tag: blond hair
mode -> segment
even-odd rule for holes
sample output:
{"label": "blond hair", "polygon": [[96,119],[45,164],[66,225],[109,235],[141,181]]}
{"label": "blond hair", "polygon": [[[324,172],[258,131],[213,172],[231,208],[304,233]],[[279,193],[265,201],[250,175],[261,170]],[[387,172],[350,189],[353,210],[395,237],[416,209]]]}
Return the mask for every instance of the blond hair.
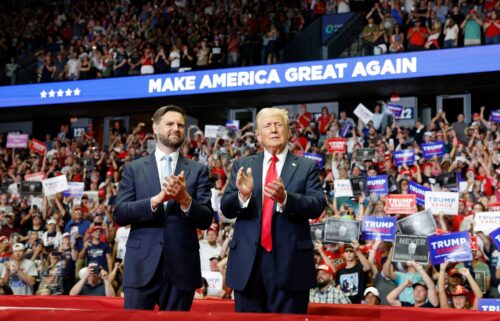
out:
{"label": "blond hair", "polygon": [[288,121],[289,119],[287,110],[285,110],[273,107],[266,107],[268,108],[264,108],[257,113],[256,118],[256,129],[259,129],[259,124],[261,119],[265,117],[276,116],[282,120],[284,125],[288,128]]}

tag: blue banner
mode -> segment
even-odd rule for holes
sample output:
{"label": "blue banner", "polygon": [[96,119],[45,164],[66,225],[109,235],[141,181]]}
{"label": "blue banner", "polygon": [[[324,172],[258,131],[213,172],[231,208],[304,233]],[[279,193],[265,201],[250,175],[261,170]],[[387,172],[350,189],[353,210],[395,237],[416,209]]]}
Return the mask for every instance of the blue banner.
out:
{"label": "blue banner", "polygon": [[428,242],[431,264],[436,265],[443,263],[446,259],[449,262],[457,262],[472,261],[471,243],[469,231],[461,231],[463,232],[449,233],[450,234],[433,235],[428,237]]}
{"label": "blue banner", "polygon": [[[72,81],[0,87],[0,107],[32,106],[121,100],[166,97],[185,95],[236,92],[255,90],[266,90],[312,86],[394,80],[402,79],[488,72],[500,70],[500,59],[497,59],[500,45],[490,45],[434,51],[410,52],[396,54],[348,58],[259,66],[231,68],[177,73],[161,74],[90,80]],[[470,63],[469,57],[474,57],[474,63]]]}
{"label": "blue banner", "polygon": [[305,153],[302,155],[306,158],[312,159],[313,160],[317,162],[320,169],[323,169],[324,165],[324,159],[322,155],[314,153]]}
{"label": "blue banner", "polygon": [[351,127],[351,123],[350,122],[346,122],[344,126],[344,128],[343,126],[340,132],[340,136],[345,138],[347,134]]}
{"label": "blue banner", "polygon": [[373,240],[380,236],[382,241],[393,242],[397,229],[396,218],[392,217],[384,217],[368,216],[364,216],[362,220],[361,235],[361,240]]}
{"label": "blue banner", "polygon": [[478,302],[478,311],[485,312],[500,312],[500,299],[488,299],[481,298]]}
{"label": "blue banner", "polygon": [[500,123],[500,110],[496,110],[498,111],[491,111],[490,118],[490,120],[491,122]]}
{"label": "blue banner", "polygon": [[404,106],[391,103],[387,103],[386,106],[387,110],[391,112],[395,117],[401,117],[403,111],[403,107]]}
{"label": "blue banner", "polygon": [[500,250],[500,227],[498,228],[489,234],[490,237],[493,241],[496,247]]}
{"label": "blue banner", "polygon": [[353,17],[354,17],[354,13],[350,12],[346,12],[348,13],[343,13],[330,15],[326,15],[322,16],[322,45],[326,44],[331,37],[340,30],[347,21]]}
{"label": "blue banner", "polygon": [[418,205],[425,206],[425,192],[427,191],[431,191],[431,188],[428,188],[413,181],[409,181],[409,188],[408,190],[409,194],[415,194],[416,196],[416,201]]}
{"label": "blue banner", "polygon": [[407,149],[405,150],[398,150],[394,152],[394,161],[396,166],[401,166],[405,163],[410,166],[413,166],[415,159],[414,149]]}
{"label": "blue banner", "polygon": [[423,157],[426,159],[430,159],[434,157],[435,155],[438,157],[442,157],[445,153],[445,143],[441,141],[437,142],[433,142],[421,145],[423,153]]}
{"label": "blue banner", "polygon": [[388,193],[388,176],[386,175],[379,175],[377,176],[368,176],[367,179],[368,193],[372,193],[372,192],[379,195],[387,195]]}

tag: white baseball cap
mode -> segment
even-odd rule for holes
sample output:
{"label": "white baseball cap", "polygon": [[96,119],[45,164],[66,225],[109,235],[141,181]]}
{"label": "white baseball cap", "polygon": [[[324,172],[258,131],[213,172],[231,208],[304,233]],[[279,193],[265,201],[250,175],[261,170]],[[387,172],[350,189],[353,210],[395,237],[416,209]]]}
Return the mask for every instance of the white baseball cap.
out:
{"label": "white baseball cap", "polygon": [[369,293],[371,293],[377,297],[381,297],[380,296],[378,289],[374,287],[368,287],[364,292],[364,296],[365,296]]}

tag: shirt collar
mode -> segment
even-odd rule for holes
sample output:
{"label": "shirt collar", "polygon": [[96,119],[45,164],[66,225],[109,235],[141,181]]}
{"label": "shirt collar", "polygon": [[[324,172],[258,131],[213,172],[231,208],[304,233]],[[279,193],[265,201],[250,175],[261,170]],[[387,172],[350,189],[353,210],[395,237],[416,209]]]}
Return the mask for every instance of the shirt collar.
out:
{"label": "shirt collar", "polygon": [[[285,148],[282,152],[276,155],[278,158],[278,162],[284,162],[285,159],[288,152],[288,148]],[[273,155],[265,150],[264,151],[264,164],[270,163],[269,162],[270,160],[272,156]]]}
{"label": "shirt collar", "polygon": [[174,163],[174,164],[178,161],[179,155],[179,150],[176,150],[176,151],[169,154],[167,154],[162,151],[158,148],[156,148],[155,151],[155,158],[157,163],[161,163],[165,155],[169,155],[171,158],[172,163]]}

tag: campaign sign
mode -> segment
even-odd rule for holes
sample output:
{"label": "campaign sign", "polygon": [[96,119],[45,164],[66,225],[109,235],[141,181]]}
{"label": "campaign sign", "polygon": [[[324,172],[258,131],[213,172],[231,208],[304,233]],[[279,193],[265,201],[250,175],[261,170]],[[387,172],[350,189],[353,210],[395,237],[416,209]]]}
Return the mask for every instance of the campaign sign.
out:
{"label": "campaign sign", "polygon": [[340,180],[335,178],[334,183],[334,195],[336,198],[341,197],[351,197],[353,196],[353,192],[351,186],[350,180],[348,179],[344,179]]}
{"label": "campaign sign", "polygon": [[416,202],[416,196],[413,194],[390,194],[386,196],[385,205],[385,213],[390,214],[412,214],[417,211]]}
{"label": "campaign sign", "polygon": [[491,111],[490,118],[490,120],[491,122],[500,123],[500,110],[496,110],[498,111]]}
{"label": "campaign sign", "polygon": [[361,177],[355,177],[350,179],[353,196],[359,196],[363,193],[367,194],[368,189],[367,188],[367,178],[368,177],[365,176]]}
{"label": "campaign sign", "polygon": [[395,236],[394,245],[394,251],[392,259],[393,262],[403,262],[414,261],[421,264],[427,264],[429,261],[429,251],[428,246],[427,237],[423,236],[407,235],[399,235],[399,234]]}
{"label": "campaign sign", "polygon": [[421,145],[423,153],[423,157],[426,159],[430,159],[434,157],[434,156],[441,157],[445,154],[445,143],[441,141],[437,141],[439,142],[434,142],[423,144]]}
{"label": "campaign sign", "polygon": [[428,188],[413,181],[410,181],[409,184],[409,191],[408,189],[409,194],[415,194],[416,196],[416,201],[418,205],[424,206],[425,204],[425,192],[430,191],[431,191],[431,188]]}
{"label": "campaign sign", "polygon": [[403,112],[403,107],[404,106],[391,103],[387,103],[386,106],[387,110],[392,113],[395,117],[401,117]]}
{"label": "campaign sign", "polygon": [[478,302],[478,311],[485,312],[500,312],[500,299],[490,299],[481,298]]}
{"label": "campaign sign", "polygon": [[27,146],[28,138],[28,134],[19,134],[9,133],[7,136],[7,142],[6,147],[9,148],[26,148]]}
{"label": "campaign sign", "polygon": [[394,238],[397,228],[396,219],[392,217],[364,216],[362,220],[361,227],[361,240],[374,240],[379,237],[382,241],[393,242]]}
{"label": "campaign sign", "polygon": [[499,248],[500,250],[500,227],[490,233],[489,235],[491,239],[494,243],[498,250]]}
{"label": "campaign sign", "polygon": [[453,191],[457,191],[458,187],[458,176],[456,171],[451,172],[442,174],[437,177],[437,182],[441,188],[445,188]]}
{"label": "campaign sign", "polygon": [[459,193],[453,192],[438,192],[426,191],[425,194],[425,209],[429,209],[433,214],[440,214],[457,215],[458,211],[459,201]]}
{"label": "campaign sign", "polygon": [[204,271],[202,273],[202,277],[205,278],[208,284],[207,293],[207,295],[217,295],[223,288],[223,277],[221,273],[220,272]]}
{"label": "campaign sign", "polygon": [[204,136],[207,138],[212,138],[223,137],[227,135],[227,129],[225,126],[213,125],[205,125],[205,127]]}
{"label": "campaign sign", "polygon": [[434,234],[436,231],[436,225],[432,214],[429,210],[425,210],[405,217],[397,221],[398,228],[401,233],[405,235],[418,235],[425,236]]}
{"label": "campaign sign", "polygon": [[345,153],[347,149],[346,148],[346,139],[344,138],[330,138],[325,141],[329,153]]}
{"label": "campaign sign", "polygon": [[489,210],[492,211],[500,211],[500,202],[491,202],[493,203],[489,203]]}
{"label": "campaign sign", "polygon": [[368,123],[371,119],[373,117],[373,113],[367,108],[362,104],[360,102],[356,108],[353,113],[365,124],[369,124]]}
{"label": "campaign sign", "polygon": [[479,212],[474,215],[474,232],[477,232],[481,231],[485,234],[489,234],[495,230],[500,224],[500,212]]}
{"label": "campaign sign", "polygon": [[84,169],[91,170],[95,167],[94,163],[94,159],[89,157],[82,157],[80,161],[81,165]]}
{"label": "campaign sign", "polygon": [[351,128],[351,126],[352,126],[350,122],[346,122],[342,128],[341,127],[340,133],[339,133],[341,137],[346,137],[346,136],[348,132]]}
{"label": "campaign sign", "polygon": [[327,242],[344,242],[349,243],[355,240],[359,240],[360,221],[345,220],[332,218],[327,218],[325,223],[325,227],[324,240]]}
{"label": "campaign sign", "polygon": [[22,181],[20,184],[20,192],[21,196],[34,195],[41,195],[42,193],[42,183],[39,181]]}
{"label": "campaign sign", "polygon": [[240,121],[238,120],[230,120],[226,121],[226,128],[232,130],[239,130],[240,125]]}
{"label": "campaign sign", "polygon": [[355,153],[355,160],[359,162],[362,162],[366,160],[370,160],[371,162],[375,156],[375,152],[376,152],[374,148],[358,148]]}
{"label": "campaign sign", "polygon": [[388,184],[388,176],[386,175],[378,175],[376,176],[368,176],[367,179],[368,193],[374,193],[380,195],[387,195],[389,191]]}
{"label": "campaign sign", "polygon": [[24,177],[25,181],[42,181],[45,177],[45,173],[43,172],[35,172],[37,173],[27,174]]}
{"label": "campaign sign", "polygon": [[30,149],[35,151],[36,153],[40,155],[44,155],[47,149],[46,144],[34,138],[31,141]]}
{"label": "campaign sign", "polygon": [[323,155],[315,153],[303,153],[303,157],[311,159],[316,162],[321,170],[324,166],[324,159]]}
{"label": "campaign sign", "polygon": [[325,241],[324,237],[325,233],[325,222],[320,222],[322,223],[318,223],[310,224],[311,236],[312,241],[320,241],[324,244],[330,242]]}
{"label": "campaign sign", "polygon": [[414,149],[407,149],[403,150],[398,150],[394,152],[394,161],[396,166],[401,166],[404,164],[409,165],[413,165],[415,161],[415,158]]}
{"label": "campaign sign", "polygon": [[67,177],[65,175],[62,175],[58,176],[43,180],[42,182],[45,195],[48,196],[53,195],[66,190],[69,188],[67,181]]}
{"label": "campaign sign", "polygon": [[68,182],[69,189],[63,192],[63,196],[67,197],[68,196],[77,196],[81,197],[83,195],[84,189],[84,183],[82,182]]}
{"label": "campaign sign", "polygon": [[459,262],[472,261],[471,243],[469,231],[461,231],[463,232],[458,232],[446,234],[434,235],[428,237],[428,246],[432,265],[437,265],[442,263],[446,260],[449,262]]}

